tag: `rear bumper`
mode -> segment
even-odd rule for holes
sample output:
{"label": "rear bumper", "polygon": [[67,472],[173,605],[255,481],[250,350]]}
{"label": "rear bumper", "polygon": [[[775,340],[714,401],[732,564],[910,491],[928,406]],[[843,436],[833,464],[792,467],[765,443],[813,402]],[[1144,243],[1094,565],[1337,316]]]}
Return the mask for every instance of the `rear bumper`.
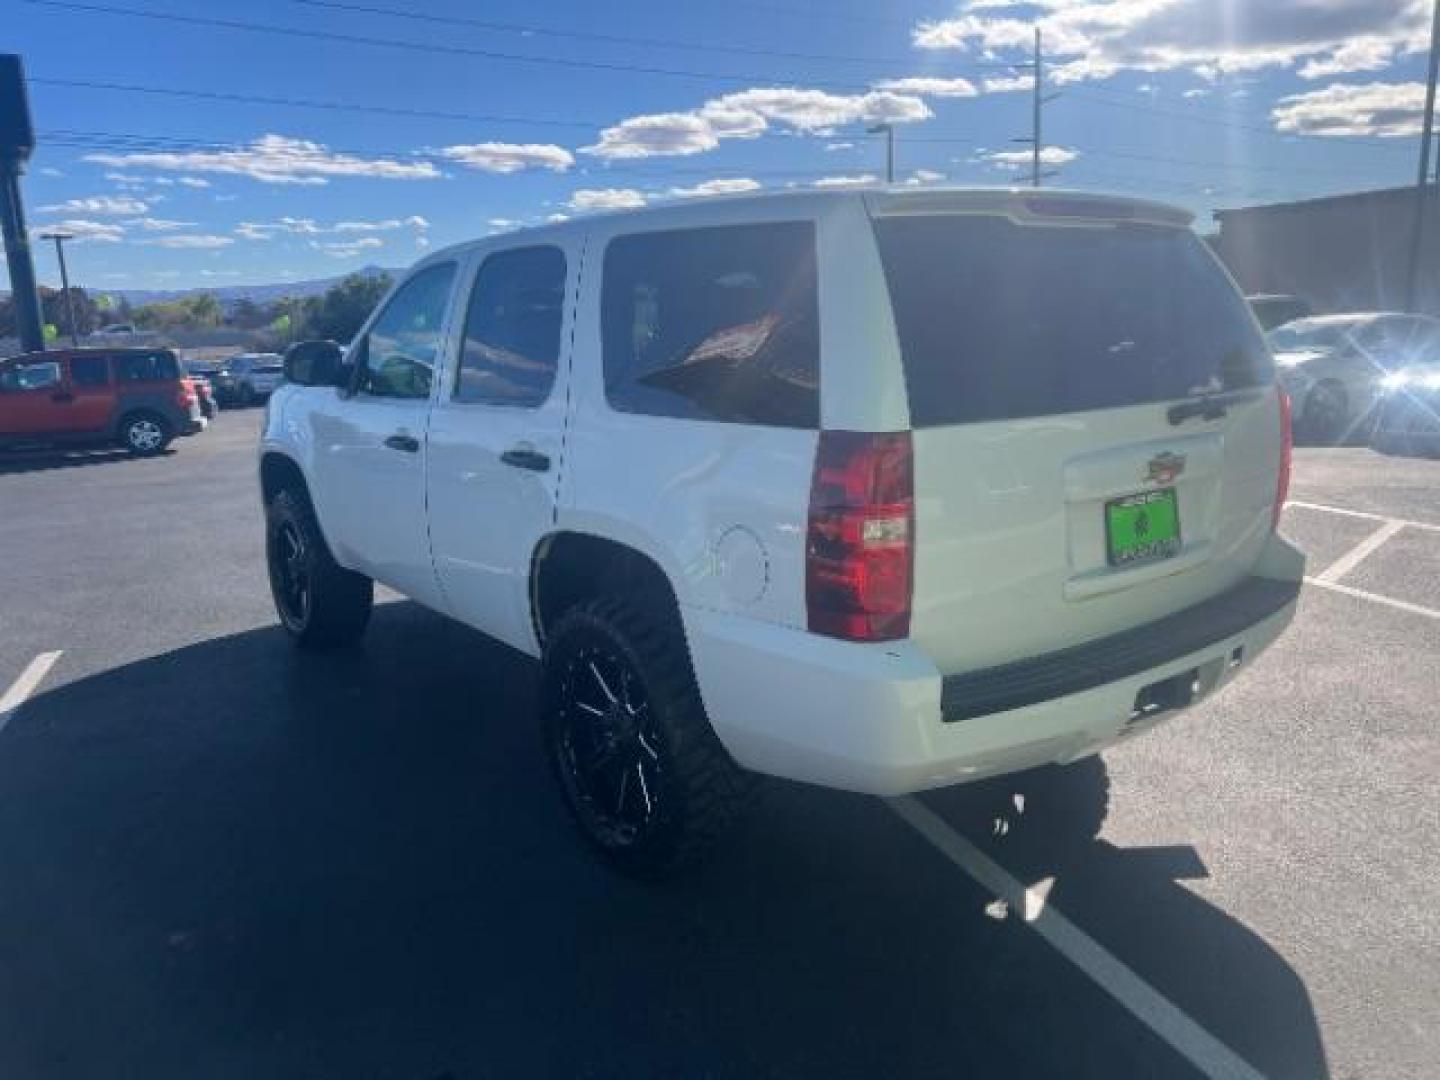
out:
{"label": "rear bumper", "polygon": [[685,624],[703,699],[718,737],[740,764],[756,771],[835,788],[896,795],[1083,757],[1150,728],[1222,687],[1276,640],[1293,617],[1304,568],[1303,556],[1277,535],[1271,542],[1257,573],[1232,594],[1111,639],[989,671],[945,677],[912,642],[860,646],[712,611],[685,609]]}

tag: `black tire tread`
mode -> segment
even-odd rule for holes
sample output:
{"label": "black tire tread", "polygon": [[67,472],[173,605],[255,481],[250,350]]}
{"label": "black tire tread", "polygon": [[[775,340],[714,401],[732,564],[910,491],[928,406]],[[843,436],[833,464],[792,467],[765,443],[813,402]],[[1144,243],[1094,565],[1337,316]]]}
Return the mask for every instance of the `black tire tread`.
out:
{"label": "black tire tread", "polygon": [[342,567],[333,559],[307,495],[292,488],[282,488],[267,504],[267,551],[268,533],[283,517],[292,517],[301,527],[310,556],[311,594],[310,616],[304,627],[296,627],[282,616],[281,620],[298,645],[305,649],[324,650],[353,644],[364,634],[373,606],[373,583],[370,578]]}
{"label": "black tire tread", "polygon": [[[663,619],[639,610],[633,602],[619,596],[602,596],[578,604],[559,619],[550,638],[552,645],[579,629],[596,629],[622,640],[639,659],[639,667],[652,708],[664,726],[671,791],[677,798],[679,813],[653,847],[615,852],[600,846],[601,852],[622,871],[638,877],[665,877],[694,866],[713,848],[750,801],[757,778],[737,765],[716,736],[703,707],[684,636],[673,615]],[[552,765],[559,766],[552,747]],[[547,686],[552,680],[547,662]]]}

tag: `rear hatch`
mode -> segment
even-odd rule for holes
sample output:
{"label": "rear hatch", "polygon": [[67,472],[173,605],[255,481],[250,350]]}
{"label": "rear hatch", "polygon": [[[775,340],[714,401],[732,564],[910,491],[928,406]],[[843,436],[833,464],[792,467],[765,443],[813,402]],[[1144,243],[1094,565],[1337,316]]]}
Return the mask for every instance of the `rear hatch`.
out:
{"label": "rear hatch", "polygon": [[1270,356],[1243,299],[1183,216],[1139,203],[1063,196],[1004,195],[992,205],[947,212],[942,199],[871,204],[902,354],[913,428],[916,534],[912,635],[947,673],[1027,658],[1148,623],[1221,593],[1249,575],[1271,532],[1280,456],[1280,421]]}

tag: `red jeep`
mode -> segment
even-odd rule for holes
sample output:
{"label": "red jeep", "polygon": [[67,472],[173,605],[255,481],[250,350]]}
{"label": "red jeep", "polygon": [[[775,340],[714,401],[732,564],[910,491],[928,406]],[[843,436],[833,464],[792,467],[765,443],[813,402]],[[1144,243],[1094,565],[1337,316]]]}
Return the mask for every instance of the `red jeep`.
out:
{"label": "red jeep", "polygon": [[162,452],[174,437],[202,432],[207,426],[194,387],[183,375],[175,354],[166,348],[122,348],[56,349],[0,360],[0,448],[37,445],[119,444],[138,456]]}

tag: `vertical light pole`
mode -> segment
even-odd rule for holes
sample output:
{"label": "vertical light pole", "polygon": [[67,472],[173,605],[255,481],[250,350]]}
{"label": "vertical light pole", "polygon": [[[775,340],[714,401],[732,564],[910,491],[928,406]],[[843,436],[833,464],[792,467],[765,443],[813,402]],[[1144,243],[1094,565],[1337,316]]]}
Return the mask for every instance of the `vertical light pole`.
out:
{"label": "vertical light pole", "polygon": [[1437,76],[1440,72],[1440,0],[1436,0],[1434,9],[1419,168],[1417,181],[1414,220],[1406,282],[1406,297],[1405,310],[1415,314],[1419,301],[1419,282],[1420,264],[1424,249],[1429,204],[1435,199],[1440,188],[1430,182],[1430,161],[1434,131],[1434,121],[1437,85]]}
{"label": "vertical light pole", "polygon": [[895,177],[895,132],[893,124],[888,122],[883,122],[871,126],[866,129],[868,134],[885,134],[887,143],[886,164],[886,183],[894,183]]}
{"label": "vertical light pole", "polygon": [[74,239],[74,234],[57,231],[40,234],[40,239],[54,241],[62,282],[62,296],[72,344],[77,349],[80,345],[63,246],[64,241]]}

